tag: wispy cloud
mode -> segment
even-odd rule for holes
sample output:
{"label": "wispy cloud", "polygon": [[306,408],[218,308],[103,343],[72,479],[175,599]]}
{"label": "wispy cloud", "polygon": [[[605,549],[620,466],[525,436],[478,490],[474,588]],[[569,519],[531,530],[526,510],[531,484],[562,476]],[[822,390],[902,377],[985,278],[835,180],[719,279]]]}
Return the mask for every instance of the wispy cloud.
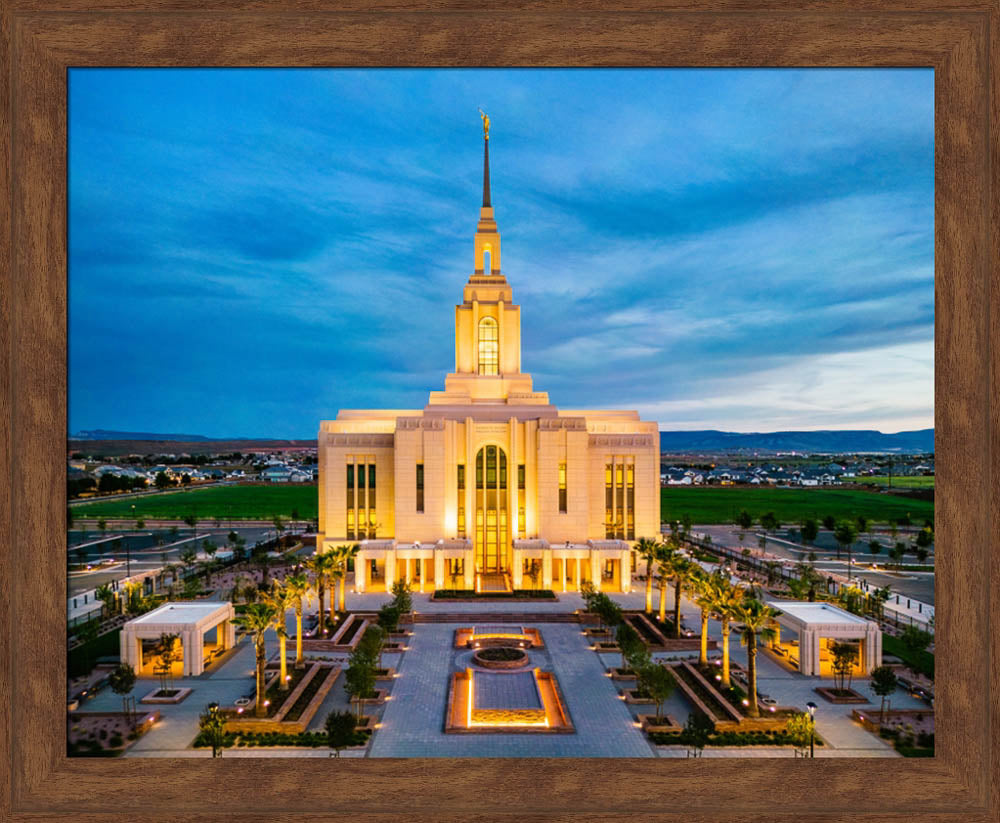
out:
{"label": "wispy cloud", "polygon": [[340,407],[421,407],[453,365],[453,310],[469,271],[482,172],[478,104],[490,110],[494,204],[503,237],[505,272],[522,307],[524,369],[562,407],[635,407],[667,428],[914,428],[933,425],[933,73],[926,70],[432,70],[73,70],[70,74],[70,428],[110,428],[307,437]]}

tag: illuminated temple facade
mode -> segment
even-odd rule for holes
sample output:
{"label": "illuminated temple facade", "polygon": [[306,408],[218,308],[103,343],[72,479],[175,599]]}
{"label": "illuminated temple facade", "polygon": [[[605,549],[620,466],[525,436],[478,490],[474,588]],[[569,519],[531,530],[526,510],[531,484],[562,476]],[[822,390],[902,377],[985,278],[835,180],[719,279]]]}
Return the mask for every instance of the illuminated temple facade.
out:
{"label": "illuminated temple facade", "polygon": [[501,241],[490,198],[488,122],[484,150],[483,201],[474,239],[474,268],[455,311],[455,364],[441,391],[431,391],[424,409],[341,410],[335,420],[322,421],[318,435],[320,540],[323,549],[346,542],[361,544],[354,566],[357,591],[387,591],[395,580],[408,580],[415,590],[450,589],[550,588],[559,591],[576,590],[586,580],[607,591],[630,591],[634,539],[659,534],[659,464],[657,423],[640,420],[637,411],[556,409],[545,392],[534,391],[531,375],[521,370],[521,312],[501,266]]}

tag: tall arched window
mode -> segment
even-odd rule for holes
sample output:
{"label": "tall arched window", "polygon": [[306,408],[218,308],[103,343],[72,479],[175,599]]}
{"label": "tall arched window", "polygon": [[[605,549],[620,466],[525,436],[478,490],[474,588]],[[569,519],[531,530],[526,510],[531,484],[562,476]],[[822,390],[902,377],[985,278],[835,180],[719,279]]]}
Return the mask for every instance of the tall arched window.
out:
{"label": "tall arched window", "polygon": [[497,321],[491,317],[483,317],[479,323],[478,340],[478,373],[484,375],[498,375],[498,328]]}

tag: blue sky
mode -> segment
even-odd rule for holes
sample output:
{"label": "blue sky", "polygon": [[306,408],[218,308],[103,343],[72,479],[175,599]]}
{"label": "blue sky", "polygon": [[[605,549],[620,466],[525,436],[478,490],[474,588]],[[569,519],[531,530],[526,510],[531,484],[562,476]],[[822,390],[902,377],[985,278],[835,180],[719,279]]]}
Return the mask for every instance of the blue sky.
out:
{"label": "blue sky", "polygon": [[470,272],[482,177],[481,105],[491,116],[492,199],[503,242],[503,269],[522,311],[522,366],[557,406],[634,408],[666,429],[913,429],[933,426],[933,74],[931,70],[73,70],[69,82],[69,428],[308,438],[341,408],[421,408],[453,367],[454,308]]}

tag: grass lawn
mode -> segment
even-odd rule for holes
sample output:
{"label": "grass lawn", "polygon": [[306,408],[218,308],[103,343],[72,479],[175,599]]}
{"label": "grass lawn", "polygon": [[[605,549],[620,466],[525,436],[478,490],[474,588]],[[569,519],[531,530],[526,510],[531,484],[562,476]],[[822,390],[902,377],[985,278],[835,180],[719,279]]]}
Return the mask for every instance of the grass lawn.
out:
{"label": "grass lawn", "polygon": [[276,514],[289,519],[295,510],[300,519],[315,519],[318,514],[318,497],[317,486],[312,484],[256,485],[218,486],[118,500],[110,499],[74,506],[72,510],[75,518],[132,518],[132,505],[135,504],[135,516],[147,519],[181,519],[192,514],[202,520],[223,519],[271,519]]}
{"label": "grass lawn", "polygon": [[[774,511],[780,521],[796,523],[807,517],[821,518],[829,514],[837,518],[863,515],[875,522],[882,522],[908,514],[917,523],[934,516],[933,502],[902,498],[866,491],[820,488],[670,487],[661,490],[661,516],[664,521],[689,514],[695,523],[732,523],[741,509],[747,509],[755,519],[765,512]],[[73,506],[75,518],[131,518],[134,503],[136,518],[181,520],[192,513],[201,520],[271,519],[276,514],[289,519],[296,510],[300,519],[316,519],[318,511],[318,495],[316,485],[256,485],[218,486],[118,500],[109,499]]]}
{"label": "grass lawn", "polygon": [[892,496],[868,491],[816,488],[678,487],[661,488],[661,518],[664,522],[689,514],[694,523],[709,524],[733,523],[739,512],[745,508],[757,521],[762,514],[772,510],[782,523],[797,523],[808,516],[820,520],[828,514],[838,518],[853,518],[863,515],[873,522],[883,522],[908,514],[915,523],[934,516],[933,502]]}
{"label": "grass lawn", "polygon": [[[892,488],[903,488],[932,489],[935,485],[935,476],[892,476]],[[862,483],[875,483],[887,487],[889,478],[886,476],[873,476],[856,479]]]}

